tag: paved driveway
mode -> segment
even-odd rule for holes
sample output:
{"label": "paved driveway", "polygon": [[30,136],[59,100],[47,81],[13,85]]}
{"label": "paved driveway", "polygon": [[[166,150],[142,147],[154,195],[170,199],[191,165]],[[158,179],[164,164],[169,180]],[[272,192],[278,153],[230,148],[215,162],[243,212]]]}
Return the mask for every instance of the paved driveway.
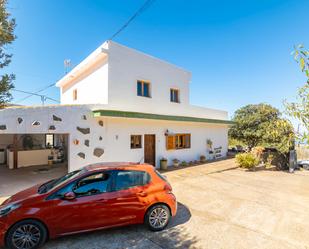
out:
{"label": "paved driveway", "polygon": [[309,173],[304,171],[293,174],[274,171],[267,171],[249,172],[236,168],[233,159],[222,161],[169,172],[165,173],[172,185],[179,202],[179,212],[167,230],[156,233],[150,232],[142,226],[133,226],[124,228],[112,229],[93,233],[64,237],[47,243],[44,249],[79,248],[117,249],[130,248],[147,248],[151,249],[164,248],[224,248],[228,249],[257,248],[309,248]]}
{"label": "paved driveway", "polygon": [[33,186],[33,185],[45,182],[51,179],[60,178],[58,177],[62,176],[67,173],[67,164],[57,164],[50,166],[46,165],[38,166],[25,167],[14,170],[9,169],[3,165],[0,165],[0,201],[6,197],[14,194],[26,188]]}

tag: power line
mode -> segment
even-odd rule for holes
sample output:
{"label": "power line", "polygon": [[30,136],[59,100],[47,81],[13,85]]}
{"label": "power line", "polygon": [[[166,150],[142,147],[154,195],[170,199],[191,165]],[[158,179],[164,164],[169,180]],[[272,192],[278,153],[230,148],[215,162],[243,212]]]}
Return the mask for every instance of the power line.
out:
{"label": "power line", "polygon": [[20,99],[15,102],[16,104],[21,102],[33,96],[34,95],[35,95],[49,88],[54,86],[55,85],[54,83],[49,85],[48,85],[45,87],[37,91],[33,92],[29,92],[29,95],[25,96],[24,98]]}
{"label": "power line", "polygon": [[[109,39],[110,40],[112,40],[128,26],[134,19],[140,15],[156,1],[154,0],[146,0],[142,6],[128,19],[126,23],[117,30]],[[19,103],[33,96],[33,95],[41,97],[43,104],[44,102],[42,98],[49,99],[58,102],[60,101],[47,97],[48,96],[37,94],[49,88],[54,86],[54,83],[53,83],[35,92],[28,92],[14,89],[14,91],[25,93],[26,93],[30,94],[21,99],[15,102],[15,103]]]}
{"label": "power line", "polygon": [[29,94],[31,94],[32,97],[33,95],[41,97],[42,104],[44,105],[45,101],[48,99],[55,102],[59,103],[59,101],[55,99],[48,97],[49,96],[39,94],[26,91],[16,89],[12,89],[13,91]]}
{"label": "power line", "polygon": [[146,0],[144,4],[129,18],[127,22],[116,31],[109,39],[110,40],[112,40],[121,32],[138,16],[143,12],[155,2],[155,0]]}

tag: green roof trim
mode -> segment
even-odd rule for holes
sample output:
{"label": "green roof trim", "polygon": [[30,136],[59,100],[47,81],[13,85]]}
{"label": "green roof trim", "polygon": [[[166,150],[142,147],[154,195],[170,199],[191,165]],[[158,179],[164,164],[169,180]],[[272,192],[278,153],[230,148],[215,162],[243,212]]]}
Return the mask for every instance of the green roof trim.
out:
{"label": "green roof trim", "polygon": [[226,124],[231,125],[235,123],[233,121],[225,120],[214,119],[202,118],[193,117],[179,116],[168,115],[154,114],[149,113],[133,112],[122,111],[112,110],[94,110],[93,112],[92,110],[93,117],[101,117],[105,116],[112,117],[131,118],[142,119],[165,120],[170,121],[194,122],[208,123],[217,124]]}

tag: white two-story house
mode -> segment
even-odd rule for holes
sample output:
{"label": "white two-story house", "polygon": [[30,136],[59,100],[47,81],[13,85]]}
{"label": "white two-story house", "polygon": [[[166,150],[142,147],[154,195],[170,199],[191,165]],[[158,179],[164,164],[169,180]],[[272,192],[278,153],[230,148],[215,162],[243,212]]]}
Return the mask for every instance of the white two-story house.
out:
{"label": "white two-story house", "polygon": [[[223,111],[190,105],[189,96],[191,73],[183,69],[159,59],[111,41],[107,41],[98,48],[55,84],[60,88],[61,104],[54,106],[9,108],[0,111],[0,146],[6,149],[6,164],[11,168],[17,168],[31,165],[31,160],[25,160],[31,151],[34,155],[42,155],[42,160],[32,164],[39,164],[43,162],[51,147],[62,147],[65,152],[70,171],[91,163],[117,161],[146,162],[158,167],[161,158],[167,158],[170,166],[174,158],[183,161],[190,161],[199,160],[200,155],[222,157],[226,155],[228,143],[227,135],[229,123],[227,112]],[[25,136],[29,141],[29,136],[33,136],[42,143],[42,148],[27,150],[23,149]]]}

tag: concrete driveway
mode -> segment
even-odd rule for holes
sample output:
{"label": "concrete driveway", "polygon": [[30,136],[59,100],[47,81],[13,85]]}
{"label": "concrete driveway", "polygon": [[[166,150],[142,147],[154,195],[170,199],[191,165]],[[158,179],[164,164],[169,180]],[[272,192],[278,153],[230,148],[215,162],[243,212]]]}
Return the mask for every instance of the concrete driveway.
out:
{"label": "concrete driveway", "polygon": [[51,241],[46,244],[45,249],[78,248],[106,248],[110,249],[139,248],[222,248],[230,249],[253,248],[309,248],[309,172],[304,171],[293,174],[274,171],[265,171],[249,172],[237,168],[233,159],[221,161],[168,172],[165,173],[172,185],[179,202],[179,211],[177,216],[165,231],[154,233],[149,231],[142,226],[134,226],[66,237]]}
{"label": "concrete driveway", "polygon": [[57,164],[50,166],[46,165],[38,166],[34,166],[21,168],[14,170],[9,169],[3,165],[0,165],[0,203],[8,196],[15,194],[15,193],[39,183],[43,183],[51,179],[59,178],[67,173],[67,164]]}

